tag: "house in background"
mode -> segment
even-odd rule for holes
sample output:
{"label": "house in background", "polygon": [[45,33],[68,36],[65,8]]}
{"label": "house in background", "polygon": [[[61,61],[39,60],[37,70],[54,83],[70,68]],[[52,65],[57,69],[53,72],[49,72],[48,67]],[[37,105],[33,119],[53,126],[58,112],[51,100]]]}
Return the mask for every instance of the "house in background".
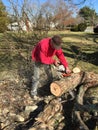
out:
{"label": "house in background", "polygon": [[9,24],[7,27],[9,31],[18,31],[19,29],[18,23],[16,22]]}
{"label": "house in background", "polygon": [[12,23],[8,25],[8,30],[11,31],[19,31],[19,30],[28,32],[31,31],[32,31],[32,23],[31,22],[27,20],[26,22],[22,21],[18,22],[20,23],[16,22]]}
{"label": "house in background", "polygon": [[88,26],[85,30],[86,33],[93,33],[93,26]]}

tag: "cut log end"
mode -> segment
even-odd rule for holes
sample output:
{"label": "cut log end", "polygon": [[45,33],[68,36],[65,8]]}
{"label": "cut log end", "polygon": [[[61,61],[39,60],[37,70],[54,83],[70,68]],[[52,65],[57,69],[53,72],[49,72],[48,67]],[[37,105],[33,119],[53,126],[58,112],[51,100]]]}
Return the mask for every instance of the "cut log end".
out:
{"label": "cut log end", "polygon": [[74,67],[72,71],[74,72],[72,73],[80,73],[81,72],[80,68],[76,67],[75,68]]}
{"label": "cut log end", "polygon": [[59,85],[57,83],[53,82],[52,84],[51,82],[50,89],[51,93],[56,96],[61,96],[61,89]]}

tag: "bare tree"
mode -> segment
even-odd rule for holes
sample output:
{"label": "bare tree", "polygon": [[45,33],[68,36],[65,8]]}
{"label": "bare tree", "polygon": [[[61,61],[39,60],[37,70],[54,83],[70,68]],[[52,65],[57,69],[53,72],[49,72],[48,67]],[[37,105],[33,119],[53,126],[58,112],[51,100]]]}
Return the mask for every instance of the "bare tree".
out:
{"label": "bare tree", "polygon": [[14,1],[12,0],[8,0],[10,7],[11,11],[10,11],[16,18],[19,25],[19,28],[21,31],[22,27],[20,25],[20,21],[24,21],[23,22],[26,26],[27,31],[31,30],[30,29],[29,25],[30,26],[28,21],[30,21],[32,24],[32,30],[38,29],[38,31],[46,31],[50,30],[51,27],[58,27],[58,29],[64,29],[67,25],[75,23],[74,12],[78,13],[77,12],[77,7],[75,5],[66,3],[64,0],[57,0],[51,1],[53,0],[47,0],[46,2],[42,3],[41,4],[40,0],[18,0]]}
{"label": "bare tree", "polygon": [[62,0],[56,0],[52,1],[52,0],[49,1],[47,0],[47,2],[45,2],[42,6],[42,13],[45,19],[46,23],[46,25],[47,23],[49,27],[50,26],[54,25],[54,27],[59,27],[57,28],[61,29],[59,28],[64,29],[65,26],[69,25],[69,23],[72,24],[75,19],[73,17],[74,12],[77,12],[77,8],[75,6],[68,4],[67,4]]}
{"label": "bare tree", "polygon": [[29,31],[29,26],[30,26],[28,22],[30,21],[32,24],[32,18],[34,20],[36,15],[38,11],[38,6],[39,2],[37,1],[33,1],[32,3],[32,0],[18,0],[14,1],[12,0],[8,0],[9,4],[9,7],[7,7],[9,11],[10,15],[15,16],[16,20],[16,22],[17,22],[19,26],[19,30],[22,30],[22,28],[20,24],[21,22],[22,21],[26,27],[27,31]]}

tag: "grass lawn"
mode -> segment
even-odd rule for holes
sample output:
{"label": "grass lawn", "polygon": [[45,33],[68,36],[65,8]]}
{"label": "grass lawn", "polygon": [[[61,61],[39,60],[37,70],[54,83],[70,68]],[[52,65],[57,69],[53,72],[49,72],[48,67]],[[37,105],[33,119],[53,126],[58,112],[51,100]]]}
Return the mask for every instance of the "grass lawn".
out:
{"label": "grass lawn", "polygon": [[[73,67],[78,66],[84,71],[92,71],[96,73],[98,73],[98,36],[97,34],[80,32],[60,31],[52,31],[54,32],[49,32],[48,36],[52,36],[55,34],[60,34],[62,37],[64,42],[62,46],[65,56],[67,59],[69,63],[70,68],[72,69]],[[0,79],[5,76],[11,71],[17,72],[17,69],[20,74],[20,70],[23,70],[24,73],[29,74],[29,72],[31,68],[31,51],[33,47],[36,42],[34,41],[36,41],[34,37],[29,39],[30,38],[20,40],[19,38],[8,34],[0,34],[0,62],[1,60],[0,69]],[[3,73],[3,77],[2,75]]]}

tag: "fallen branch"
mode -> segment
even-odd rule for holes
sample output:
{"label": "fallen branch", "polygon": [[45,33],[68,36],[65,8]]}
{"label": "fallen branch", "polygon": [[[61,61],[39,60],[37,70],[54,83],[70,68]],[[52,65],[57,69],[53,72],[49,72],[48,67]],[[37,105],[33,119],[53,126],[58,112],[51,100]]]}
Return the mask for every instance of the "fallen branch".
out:
{"label": "fallen branch", "polygon": [[89,129],[85,123],[83,121],[81,117],[81,112],[86,111],[90,112],[93,111],[98,111],[98,104],[88,105],[84,105],[83,103],[83,99],[84,95],[88,89],[88,88],[93,87],[98,85],[98,74],[90,73],[86,73],[85,75],[85,79],[82,86],[80,87],[79,92],[77,96],[75,105],[74,110],[74,114],[76,119],[80,125],[84,130],[89,130]]}

